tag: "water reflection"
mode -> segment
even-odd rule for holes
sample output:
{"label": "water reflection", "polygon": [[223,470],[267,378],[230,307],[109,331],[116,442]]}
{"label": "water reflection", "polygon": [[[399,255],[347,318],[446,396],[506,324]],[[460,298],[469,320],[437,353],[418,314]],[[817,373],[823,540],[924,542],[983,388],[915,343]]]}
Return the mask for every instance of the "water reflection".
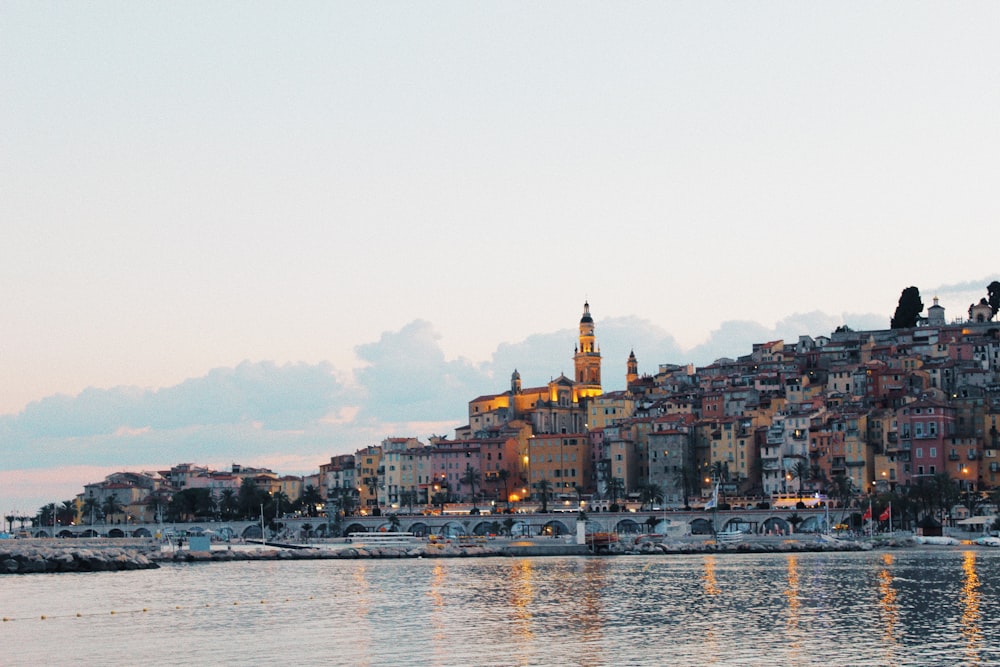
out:
{"label": "water reflection", "polygon": [[446,579],[446,570],[443,563],[439,561],[435,565],[432,571],[427,594],[431,600],[430,617],[430,623],[432,630],[432,650],[435,664],[442,665],[447,661],[448,650],[448,629],[445,593]]}
{"label": "water reflection", "polygon": [[961,633],[966,642],[965,653],[967,664],[972,665],[980,665],[980,656],[982,645],[982,632],[979,626],[980,618],[980,581],[976,571],[976,553],[968,550],[964,555],[962,568],[965,576],[963,583],[961,598],[962,607],[961,622]]}
{"label": "water reflection", "polygon": [[517,562],[513,567],[512,574],[510,607],[513,620],[513,632],[515,639],[515,650],[518,654],[517,659],[518,664],[527,664],[530,659],[530,654],[522,651],[531,645],[534,638],[532,619],[531,605],[535,596],[533,580],[534,561],[526,559]]}
{"label": "water reflection", "polygon": [[353,573],[353,581],[356,593],[357,641],[357,654],[360,660],[359,664],[367,667],[370,663],[370,639],[373,634],[370,621],[371,603],[371,597],[367,565],[362,563]]}
{"label": "water reflection", "polygon": [[897,601],[897,593],[893,583],[893,576],[890,568],[893,563],[893,554],[886,553],[882,555],[882,566],[878,571],[879,611],[882,623],[882,641],[884,649],[884,664],[896,664],[896,654],[898,646],[898,639],[899,607]]}
{"label": "water reflection", "polygon": [[802,603],[799,592],[799,582],[798,561],[795,556],[789,556],[787,560],[787,579],[788,587],[785,592],[788,603],[787,610],[786,631],[789,639],[790,655],[793,663],[799,664],[802,647],[802,634],[800,628],[801,609]]}
{"label": "water reflection", "polygon": [[717,582],[716,574],[715,570],[716,566],[716,560],[714,556],[707,556],[704,561],[704,572],[703,576],[705,591],[706,595],[718,595],[720,592]]}

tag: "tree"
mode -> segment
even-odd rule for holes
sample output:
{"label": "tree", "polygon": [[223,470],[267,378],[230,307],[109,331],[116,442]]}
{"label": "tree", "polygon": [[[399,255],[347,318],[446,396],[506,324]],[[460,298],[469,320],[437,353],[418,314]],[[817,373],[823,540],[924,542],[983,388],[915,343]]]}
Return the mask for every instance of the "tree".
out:
{"label": "tree", "polygon": [[904,289],[901,294],[896,310],[891,320],[890,325],[891,329],[911,328],[916,326],[920,315],[924,307],[917,287],[911,286]]}
{"label": "tree", "polygon": [[4,518],[8,525],[7,532],[9,533],[13,533],[13,523],[17,518],[17,516],[13,514],[7,514]]}
{"label": "tree", "polygon": [[462,476],[461,483],[470,487],[472,499],[473,509],[477,511],[476,502],[476,487],[479,481],[479,471],[472,467],[471,464],[467,464],[465,471]]}
{"label": "tree", "polygon": [[222,489],[219,501],[219,508],[221,516],[224,520],[230,520],[238,516],[239,509],[239,505],[236,491],[230,488]]}
{"label": "tree", "polygon": [[101,510],[99,501],[94,496],[88,496],[84,501],[82,509],[83,515],[90,525],[93,525],[96,519],[101,517]]}
{"label": "tree", "polygon": [[612,503],[612,511],[618,511],[618,499],[625,495],[625,487],[623,478],[613,477],[608,482],[608,492],[611,497]]}
{"label": "tree", "polygon": [[394,513],[388,515],[390,531],[395,532],[399,530],[400,526],[400,520],[398,516]]}
{"label": "tree", "polygon": [[803,487],[806,482],[812,478],[812,473],[808,464],[802,460],[798,460],[791,470],[792,474],[798,481],[798,495],[802,496]]}
{"label": "tree", "polygon": [[123,511],[123,508],[119,501],[116,493],[112,493],[110,496],[106,497],[102,504],[101,508],[106,522],[112,519],[114,515]]}
{"label": "tree", "polygon": [[512,537],[512,529],[516,522],[512,517],[506,517],[502,523],[505,531],[508,537]]}
{"label": "tree", "polygon": [[1000,310],[1000,281],[993,281],[987,286],[988,298],[988,303],[991,307],[994,318]]}
{"label": "tree", "polygon": [[497,478],[502,481],[504,490],[504,501],[508,510],[510,509],[510,499],[508,487],[508,482],[510,475],[510,471],[504,468],[497,472]]}
{"label": "tree", "polygon": [[639,486],[640,501],[642,504],[648,507],[663,497],[663,491],[661,487],[654,483],[645,483]]}
{"label": "tree", "polygon": [[322,496],[319,490],[314,486],[310,484],[304,488],[298,502],[306,514],[311,517],[316,517],[319,513],[318,507],[323,504]]}
{"label": "tree", "polygon": [[410,514],[413,514],[413,506],[417,501],[417,497],[418,495],[416,491],[412,489],[408,489],[400,492],[399,497],[400,504],[407,506]]}
{"label": "tree", "polygon": [[541,496],[542,508],[542,513],[547,513],[548,509],[548,501],[552,486],[548,479],[543,478],[537,483],[536,487]]}
{"label": "tree", "polygon": [[73,500],[65,500],[57,511],[57,520],[60,525],[70,525],[75,522],[77,517],[76,506]]}

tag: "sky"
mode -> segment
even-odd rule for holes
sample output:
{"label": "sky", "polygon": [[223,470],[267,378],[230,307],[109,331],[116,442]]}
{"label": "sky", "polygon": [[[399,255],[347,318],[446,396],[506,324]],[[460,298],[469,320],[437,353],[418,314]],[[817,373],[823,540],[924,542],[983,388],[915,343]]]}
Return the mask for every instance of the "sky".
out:
{"label": "sky", "polygon": [[0,3],[0,510],[31,514],[43,503],[66,500],[113,470],[157,470],[184,461],[226,468],[233,462],[297,474],[313,472],[331,457],[395,436],[447,434],[464,422],[469,398],[505,390],[515,367],[531,387],[569,370],[584,300],[592,304],[606,389],[623,389],[626,357],[633,348],[645,373],[664,363],[697,363],[747,354],[753,342],[829,334],[835,327],[886,328],[904,287],[917,285],[927,307],[937,295],[949,318],[961,317],[1000,275],[990,244],[998,213],[1000,7],[997,3],[461,2],[267,2],[15,2]]}

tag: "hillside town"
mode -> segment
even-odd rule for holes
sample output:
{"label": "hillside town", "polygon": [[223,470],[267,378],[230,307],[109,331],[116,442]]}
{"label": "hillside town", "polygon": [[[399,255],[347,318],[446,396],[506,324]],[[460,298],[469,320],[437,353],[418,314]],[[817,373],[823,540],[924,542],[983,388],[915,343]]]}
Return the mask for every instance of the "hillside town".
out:
{"label": "hillside town", "polygon": [[947,488],[946,504],[962,506],[971,514],[1000,482],[1000,336],[993,284],[989,298],[969,307],[968,316],[948,321],[937,297],[922,317],[905,292],[889,330],[854,331],[845,325],[827,336],[760,342],[745,357],[719,359],[707,366],[660,364],[654,373],[643,373],[634,352],[621,361],[626,390],[602,391],[602,358],[589,303],[584,303],[570,377],[561,374],[542,386],[523,387],[518,370],[512,369],[509,387],[468,400],[468,421],[448,437],[391,437],[333,457],[312,474],[298,477],[234,464],[227,472],[187,463],[152,472],[120,472],[86,486],[76,499],[44,507],[34,519],[43,525],[148,522],[170,516],[170,520],[296,513],[314,516],[442,511],[447,507],[475,511],[547,510],[563,507],[603,512],[636,503],[667,508],[696,507],[714,497],[771,502],[791,496],[849,503],[888,494],[905,496],[915,489]]}

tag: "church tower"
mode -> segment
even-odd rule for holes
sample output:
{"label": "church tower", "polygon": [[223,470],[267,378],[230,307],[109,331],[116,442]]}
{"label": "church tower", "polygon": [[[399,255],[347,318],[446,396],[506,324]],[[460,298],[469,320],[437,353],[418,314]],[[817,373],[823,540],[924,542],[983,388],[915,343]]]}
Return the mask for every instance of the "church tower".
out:
{"label": "church tower", "polygon": [[626,387],[627,387],[634,383],[638,378],[638,367],[637,360],[634,353],[634,350],[631,350],[627,362]]}
{"label": "church tower", "polygon": [[579,324],[579,342],[574,354],[574,376],[575,394],[578,399],[601,395],[601,357],[599,349],[595,342],[594,323],[589,308],[589,303],[585,302],[584,311]]}

